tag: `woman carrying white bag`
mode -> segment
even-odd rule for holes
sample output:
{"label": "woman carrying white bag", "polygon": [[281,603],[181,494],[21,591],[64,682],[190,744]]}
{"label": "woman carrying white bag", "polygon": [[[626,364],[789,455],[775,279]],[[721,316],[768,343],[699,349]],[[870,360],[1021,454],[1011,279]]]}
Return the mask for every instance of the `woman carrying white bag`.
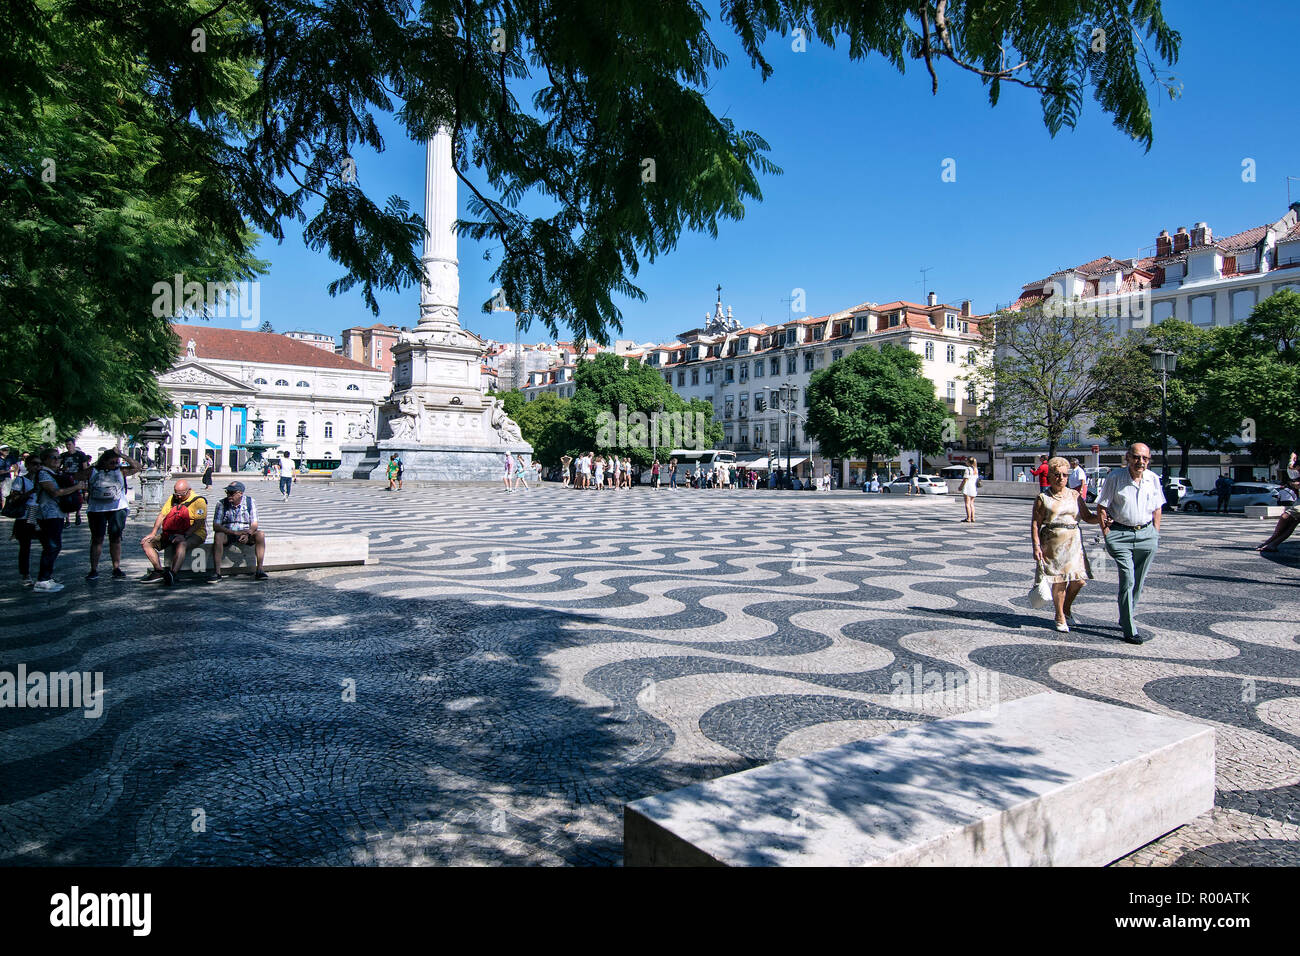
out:
{"label": "woman carrying white bag", "polygon": [[1069,632],[1069,623],[1075,623],[1072,613],[1073,601],[1088,579],[1093,576],[1082,542],[1080,522],[1099,524],[1099,517],[1090,511],[1078,492],[1066,486],[1071,467],[1066,459],[1054,456],[1048,463],[1048,487],[1035,500],[1031,522],[1031,536],[1037,569],[1034,589],[1031,593],[1031,605],[1041,608],[1046,602],[1048,587],[1055,612],[1055,629],[1060,632]]}

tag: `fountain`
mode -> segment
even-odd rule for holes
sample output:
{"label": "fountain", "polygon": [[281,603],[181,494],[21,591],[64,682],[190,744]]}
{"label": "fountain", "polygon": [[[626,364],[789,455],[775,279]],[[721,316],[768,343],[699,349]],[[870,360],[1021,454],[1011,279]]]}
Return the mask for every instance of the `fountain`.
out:
{"label": "fountain", "polygon": [[278,447],[278,443],[264,443],[263,438],[263,427],[265,422],[258,409],[254,409],[254,416],[250,421],[253,431],[251,440],[233,447],[242,448],[249,454],[241,470],[248,472],[254,472],[260,474],[264,471],[266,463],[263,459],[263,454],[266,450]]}

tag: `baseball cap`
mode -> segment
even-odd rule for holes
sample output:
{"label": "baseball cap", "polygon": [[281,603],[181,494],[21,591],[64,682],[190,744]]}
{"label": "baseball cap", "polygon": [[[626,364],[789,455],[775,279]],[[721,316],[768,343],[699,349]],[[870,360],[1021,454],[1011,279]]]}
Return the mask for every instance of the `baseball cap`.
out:
{"label": "baseball cap", "polygon": [[236,492],[245,492],[245,486],[242,482],[234,481],[229,484],[224,489],[227,493]]}

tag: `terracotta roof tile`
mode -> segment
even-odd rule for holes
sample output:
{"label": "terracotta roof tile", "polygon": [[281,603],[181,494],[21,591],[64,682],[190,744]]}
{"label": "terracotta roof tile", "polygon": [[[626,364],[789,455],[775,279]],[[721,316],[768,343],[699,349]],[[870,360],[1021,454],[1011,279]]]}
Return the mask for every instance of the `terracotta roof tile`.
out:
{"label": "terracotta roof tile", "polygon": [[188,341],[193,340],[196,345],[196,357],[254,363],[277,364],[351,371],[379,371],[370,366],[279,334],[227,329],[201,325],[173,324],[172,329],[177,336],[177,355],[182,358],[186,355]]}

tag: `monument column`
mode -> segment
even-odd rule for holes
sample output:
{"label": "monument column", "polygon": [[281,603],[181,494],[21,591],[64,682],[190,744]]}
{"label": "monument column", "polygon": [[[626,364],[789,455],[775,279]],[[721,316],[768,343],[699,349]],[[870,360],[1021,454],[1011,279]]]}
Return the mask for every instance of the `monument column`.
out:
{"label": "monument column", "polygon": [[452,163],[452,147],[450,133],[441,126],[427,144],[424,217],[426,226],[422,259],[425,277],[421,292],[420,313],[417,330],[439,326],[459,326],[458,313],[459,283],[455,223],[457,216],[457,178]]}

